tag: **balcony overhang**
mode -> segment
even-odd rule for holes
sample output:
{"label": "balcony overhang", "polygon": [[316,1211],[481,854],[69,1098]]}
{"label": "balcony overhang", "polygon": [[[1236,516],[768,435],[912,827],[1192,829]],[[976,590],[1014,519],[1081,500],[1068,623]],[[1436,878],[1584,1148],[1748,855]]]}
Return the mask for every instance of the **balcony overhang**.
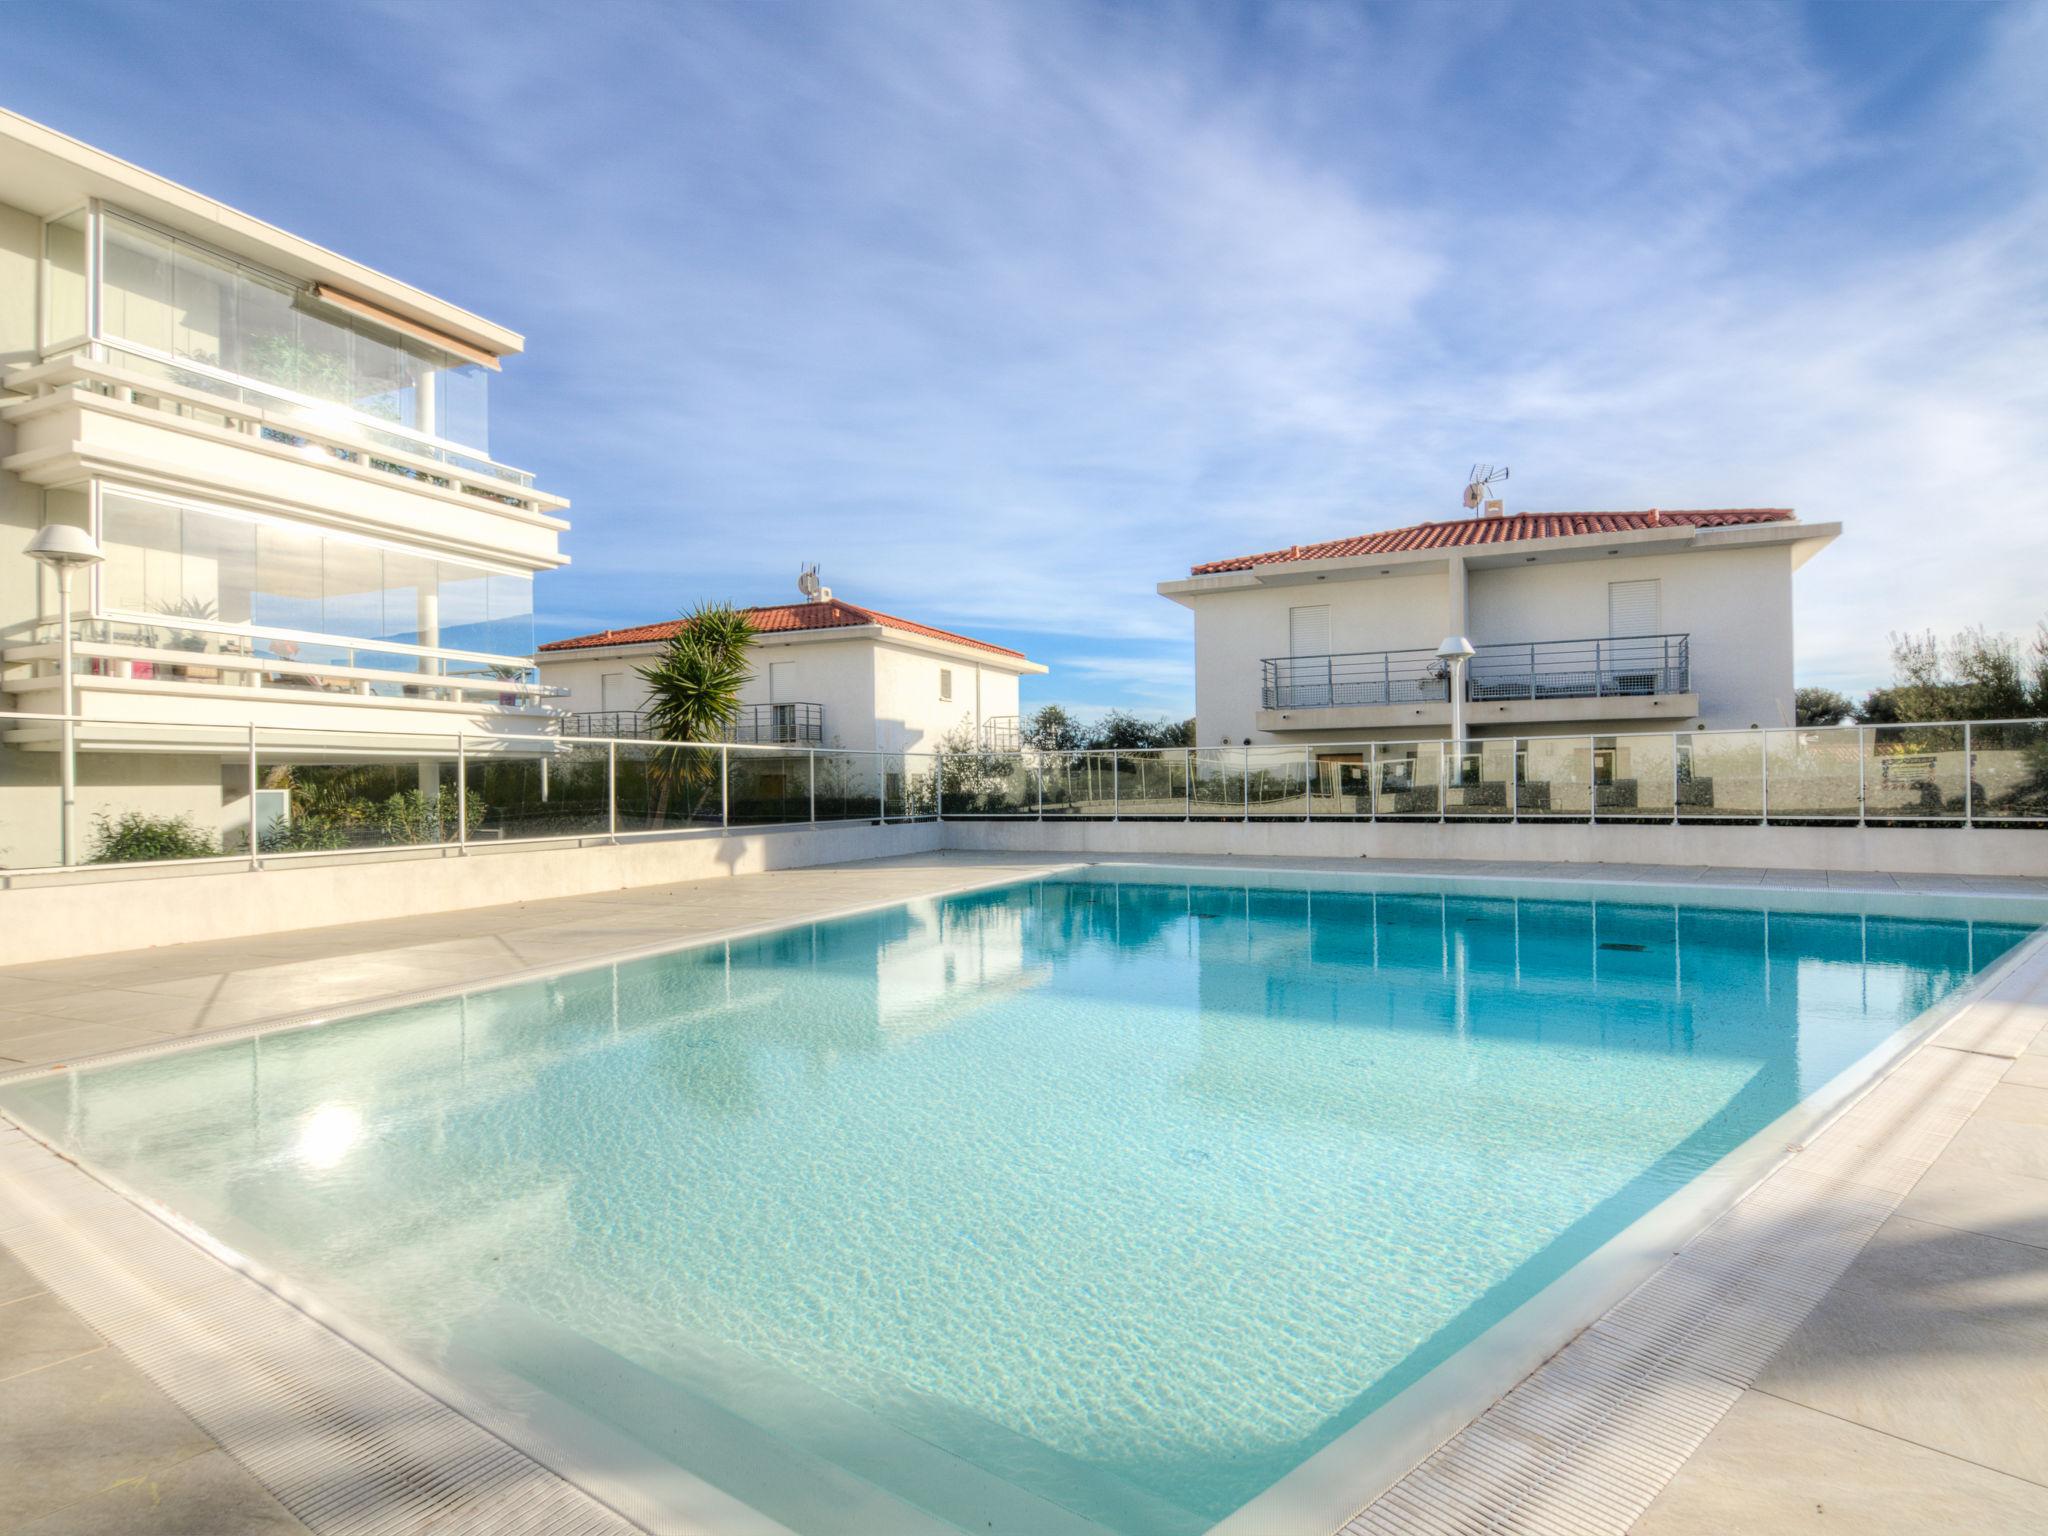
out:
{"label": "balcony overhang", "polygon": [[197,500],[274,513],[372,537],[394,537],[537,572],[566,565],[557,536],[570,525],[550,512],[567,506],[563,499],[525,488],[505,490],[529,505],[513,505],[485,480],[483,494],[465,491],[461,478],[440,470],[445,486],[371,467],[366,460],[404,461],[403,455],[365,448],[358,463],[339,459],[302,423],[283,423],[277,429],[304,440],[300,446],[264,438],[262,413],[242,408],[228,414],[237,426],[218,425],[73,385],[0,406],[0,418],[15,429],[15,451],[0,460],[0,467],[32,484],[55,487],[98,477]]}
{"label": "balcony overhang", "polygon": [[[1468,730],[1491,725],[1552,725],[1668,721],[1670,730],[1693,727],[1700,713],[1700,695],[1688,692],[1590,697],[1470,701],[1464,710]],[[1451,710],[1448,701],[1379,705],[1260,709],[1255,716],[1255,728],[1271,734],[1412,728],[1449,731]]]}
{"label": "balcony overhang", "polygon": [[350,292],[424,328],[496,356],[519,353],[525,342],[520,334],[437,297],[15,113],[0,109],[0,183],[9,189],[9,201],[42,217],[61,216],[93,197],[205,240],[209,244],[307,283],[321,283]]}

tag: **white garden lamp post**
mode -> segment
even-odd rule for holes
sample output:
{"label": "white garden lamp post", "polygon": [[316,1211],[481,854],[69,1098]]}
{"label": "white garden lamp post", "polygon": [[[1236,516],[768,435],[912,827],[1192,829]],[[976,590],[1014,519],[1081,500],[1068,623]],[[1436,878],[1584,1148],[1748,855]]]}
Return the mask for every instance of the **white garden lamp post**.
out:
{"label": "white garden lamp post", "polygon": [[75,571],[103,562],[105,554],[87,531],[70,525],[53,524],[38,530],[25,549],[29,557],[53,570],[59,591],[62,739],[60,844],[62,865],[71,866],[76,860],[76,750],[72,607],[72,582]]}
{"label": "white garden lamp post", "polygon": [[1465,725],[1464,709],[1465,699],[1464,677],[1466,665],[1475,654],[1475,647],[1464,635],[1452,635],[1443,640],[1436,653],[1446,664],[1448,675],[1448,690],[1450,709],[1449,735],[1453,764],[1461,764]]}

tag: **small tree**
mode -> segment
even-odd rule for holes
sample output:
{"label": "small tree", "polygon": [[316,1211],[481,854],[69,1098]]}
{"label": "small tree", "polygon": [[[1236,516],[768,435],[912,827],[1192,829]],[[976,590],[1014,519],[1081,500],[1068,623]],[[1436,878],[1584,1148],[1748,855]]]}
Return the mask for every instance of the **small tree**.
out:
{"label": "small tree", "polygon": [[1030,717],[1023,733],[1025,744],[1043,752],[1067,752],[1080,749],[1083,741],[1082,731],[1070,715],[1058,704],[1047,704]]}
{"label": "small tree", "polygon": [[1891,637],[1894,683],[1881,705],[1874,697],[1865,700],[1865,709],[1888,708],[1903,722],[2020,718],[2048,710],[2048,696],[2042,689],[2048,674],[2048,632],[2025,648],[2017,638],[1974,627],[1959,631],[1943,643],[1930,631],[1918,635],[1896,634]]}
{"label": "small tree", "polygon": [[1855,707],[1848,697],[1834,690],[1816,686],[1798,688],[1795,695],[1795,723],[1801,727],[1820,727],[1840,724],[1854,715]]}

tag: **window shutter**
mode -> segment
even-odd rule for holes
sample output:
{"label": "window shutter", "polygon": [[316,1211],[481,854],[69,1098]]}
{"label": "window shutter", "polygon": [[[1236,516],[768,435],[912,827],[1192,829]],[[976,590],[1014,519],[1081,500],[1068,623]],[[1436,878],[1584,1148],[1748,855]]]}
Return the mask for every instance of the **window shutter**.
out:
{"label": "window shutter", "polygon": [[1327,655],[1330,651],[1330,610],[1328,605],[1290,607],[1289,614],[1289,654],[1294,657]]}
{"label": "window shutter", "polygon": [[1661,632],[1661,582],[1657,579],[1609,582],[1609,635],[1614,638],[1657,634]]}
{"label": "window shutter", "polygon": [[605,673],[600,677],[601,693],[600,708],[607,712],[622,711],[628,709],[627,686],[627,673]]}

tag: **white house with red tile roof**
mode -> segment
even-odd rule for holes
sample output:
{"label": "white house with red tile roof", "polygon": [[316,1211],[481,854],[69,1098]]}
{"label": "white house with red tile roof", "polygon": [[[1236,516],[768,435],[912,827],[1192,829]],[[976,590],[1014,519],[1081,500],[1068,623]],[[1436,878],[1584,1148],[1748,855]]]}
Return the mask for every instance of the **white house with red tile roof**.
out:
{"label": "white house with red tile roof", "polygon": [[1841,532],[1839,523],[1802,523],[1789,508],[1482,514],[1206,562],[1157,590],[1195,613],[1198,744],[1327,742],[1442,738],[1451,729],[1447,671],[1435,654],[1444,638],[1463,634],[1476,648],[1466,680],[1467,735],[1548,735],[1698,728],[1776,727],[1793,723],[1793,572]]}
{"label": "white house with red tile roof", "polygon": [[[811,743],[866,750],[921,750],[965,722],[979,740],[1003,745],[1013,740],[1020,713],[1019,679],[1048,669],[1015,650],[825,595],[805,602],[745,609],[758,632],[736,740]],[[542,681],[566,688],[574,728],[587,735],[640,734],[647,690],[637,670],[651,662],[682,622],[674,620],[552,641],[537,648]]]}

